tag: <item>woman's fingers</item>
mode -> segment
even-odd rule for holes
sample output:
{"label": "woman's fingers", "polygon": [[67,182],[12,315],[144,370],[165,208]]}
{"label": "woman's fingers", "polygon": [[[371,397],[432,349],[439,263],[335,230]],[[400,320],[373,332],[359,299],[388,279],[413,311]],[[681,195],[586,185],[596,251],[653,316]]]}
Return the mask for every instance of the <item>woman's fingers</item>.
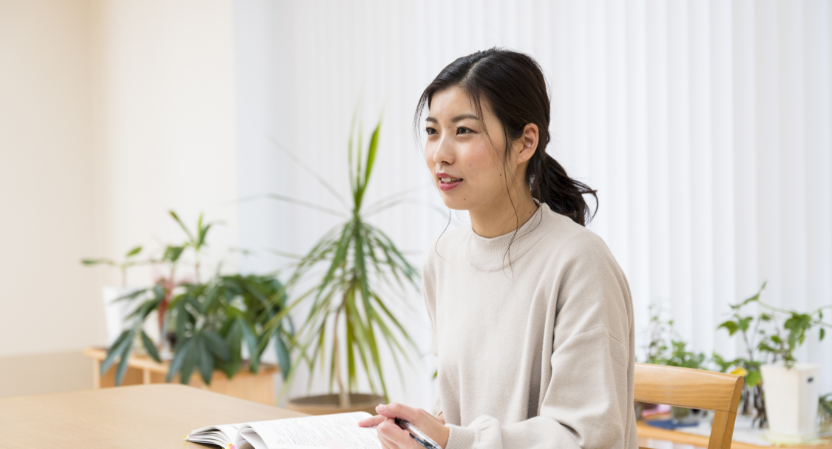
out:
{"label": "woman's fingers", "polygon": [[442,425],[444,426],[446,423],[445,421],[443,412],[440,412],[438,416],[433,417],[433,415],[431,415],[434,419]]}
{"label": "woman's fingers", "polygon": [[380,415],[376,415],[358,422],[358,425],[362,427],[370,427],[377,426],[383,422],[387,417]]}
{"label": "woman's fingers", "polygon": [[[409,433],[398,427],[392,419],[398,418],[408,421],[422,432],[441,446],[444,447],[449,436],[449,429],[444,423],[444,418],[441,419],[432,415],[424,410],[410,407],[399,403],[391,403],[386,405],[380,404],[376,409],[377,412],[388,419],[379,425],[379,433],[381,436],[381,428],[389,423],[397,428],[393,429],[389,429],[385,436],[389,441],[388,445],[397,445],[401,448],[412,448],[419,449],[419,445],[413,441],[406,438],[399,440],[393,439],[398,436],[409,437]],[[411,442],[417,445],[412,447]]]}
{"label": "woman's fingers", "polygon": [[393,419],[387,419],[378,426],[378,435],[383,447],[387,446],[391,449],[422,449],[422,446],[417,443],[410,435],[410,433],[400,428]]}
{"label": "woman's fingers", "polygon": [[391,419],[397,417],[411,422],[416,425],[422,420],[424,411],[420,409],[413,408],[399,403],[394,402],[386,405],[382,404],[376,407],[376,410],[379,414]]}

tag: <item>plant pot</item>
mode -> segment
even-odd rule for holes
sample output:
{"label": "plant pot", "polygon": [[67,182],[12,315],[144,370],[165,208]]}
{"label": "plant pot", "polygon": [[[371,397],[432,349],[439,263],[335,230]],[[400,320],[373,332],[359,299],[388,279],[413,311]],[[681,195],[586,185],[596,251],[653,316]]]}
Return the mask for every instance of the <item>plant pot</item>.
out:
{"label": "plant pot", "polygon": [[781,365],[761,365],[766,413],[769,426],[768,437],[772,440],[780,442],[797,444],[817,437],[816,425],[819,395],[817,382],[820,374],[820,366],[816,364],[806,364],[796,363],[790,370]]}
{"label": "plant pot", "polygon": [[378,404],[385,403],[384,397],[378,395],[353,393],[349,395],[349,407],[340,407],[339,394],[332,394],[301,397],[287,400],[286,407],[287,409],[313,415],[323,415],[361,411],[376,415],[375,408]]}
{"label": "plant pot", "polygon": [[[129,287],[103,286],[102,293],[104,305],[106,330],[107,330],[107,346],[109,347],[127,327],[126,317],[136,308],[137,304],[141,299],[116,301],[119,298],[145,288],[141,287]],[[146,334],[155,342],[159,343],[159,330],[155,325],[155,311],[153,311],[144,324],[143,328]]]}

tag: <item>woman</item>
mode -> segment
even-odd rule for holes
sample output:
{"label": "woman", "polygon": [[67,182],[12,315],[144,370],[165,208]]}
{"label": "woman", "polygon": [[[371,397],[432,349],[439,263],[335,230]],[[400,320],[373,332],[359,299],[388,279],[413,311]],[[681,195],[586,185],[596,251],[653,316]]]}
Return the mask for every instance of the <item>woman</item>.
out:
{"label": "woman", "polygon": [[423,267],[424,295],[433,330],[433,352],[438,358],[439,397],[431,413],[396,403],[378,406],[378,415],[361,422],[361,426],[376,426],[384,449],[422,448],[392,418],[406,419],[446,449],[615,448],[637,449],[637,439],[633,406],[634,338],[631,296],[625,276],[602,239],[584,227],[590,216],[583,194],[596,195],[589,187],[568,177],[563,167],[545,152],[549,140],[550,104],[542,71],[531,57],[514,51],[492,49],[457,59],[443,70],[422,94],[414,122],[418,124],[427,105],[425,160],[445,204],[452,209],[469,211],[471,224],[442,234],[428,253]]}

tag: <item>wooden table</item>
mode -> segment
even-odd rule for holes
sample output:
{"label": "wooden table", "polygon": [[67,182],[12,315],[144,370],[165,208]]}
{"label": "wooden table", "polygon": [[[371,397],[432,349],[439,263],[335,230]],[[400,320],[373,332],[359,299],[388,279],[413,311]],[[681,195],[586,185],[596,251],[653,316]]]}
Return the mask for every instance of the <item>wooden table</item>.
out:
{"label": "wooden table", "polygon": [[[232,379],[228,379],[222,371],[215,371],[210,385],[205,385],[198,371],[193,372],[188,385],[218,393],[270,405],[274,405],[274,377],[279,371],[279,366],[271,364],[261,363],[258,373],[251,373],[246,366],[242,366]],[[169,367],[169,362],[158,363],[148,356],[132,354],[128,362],[128,367],[121,385],[143,385],[164,383]],[[100,365],[106,356],[106,348],[88,347],[82,353],[93,360],[93,388],[106,388],[115,386],[115,374],[117,363],[112,366],[104,376],[100,376]],[[177,374],[171,382],[178,383],[180,378]]]}
{"label": "wooden table", "polygon": [[54,394],[0,399],[0,440],[3,448],[152,448],[203,449],[210,447],[183,441],[183,436],[194,429],[211,425],[297,417],[303,414],[185,386],[172,384],[158,384]]}
{"label": "wooden table", "polygon": [[[644,421],[637,421],[637,431],[641,446],[643,439],[650,439],[668,441],[678,444],[691,445],[697,447],[708,448],[708,437],[671,430],[663,429],[647,425]],[[760,446],[734,441],[731,445],[731,449],[759,449],[764,446]],[[832,449],[832,443],[822,446],[788,446],[789,449]]]}

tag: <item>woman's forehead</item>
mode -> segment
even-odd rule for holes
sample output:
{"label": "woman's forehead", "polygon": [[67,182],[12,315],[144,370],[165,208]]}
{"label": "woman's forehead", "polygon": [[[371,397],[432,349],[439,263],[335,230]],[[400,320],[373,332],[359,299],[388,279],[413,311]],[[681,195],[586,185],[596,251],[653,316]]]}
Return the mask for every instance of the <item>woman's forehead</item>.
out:
{"label": "woman's forehead", "polygon": [[457,86],[455,86],[438,91],[434,94],[429,109],[429,114],[433,117],[446,119],[461,113],[467,113],[476,115],[476,108],[471,98],[464,90]]}

